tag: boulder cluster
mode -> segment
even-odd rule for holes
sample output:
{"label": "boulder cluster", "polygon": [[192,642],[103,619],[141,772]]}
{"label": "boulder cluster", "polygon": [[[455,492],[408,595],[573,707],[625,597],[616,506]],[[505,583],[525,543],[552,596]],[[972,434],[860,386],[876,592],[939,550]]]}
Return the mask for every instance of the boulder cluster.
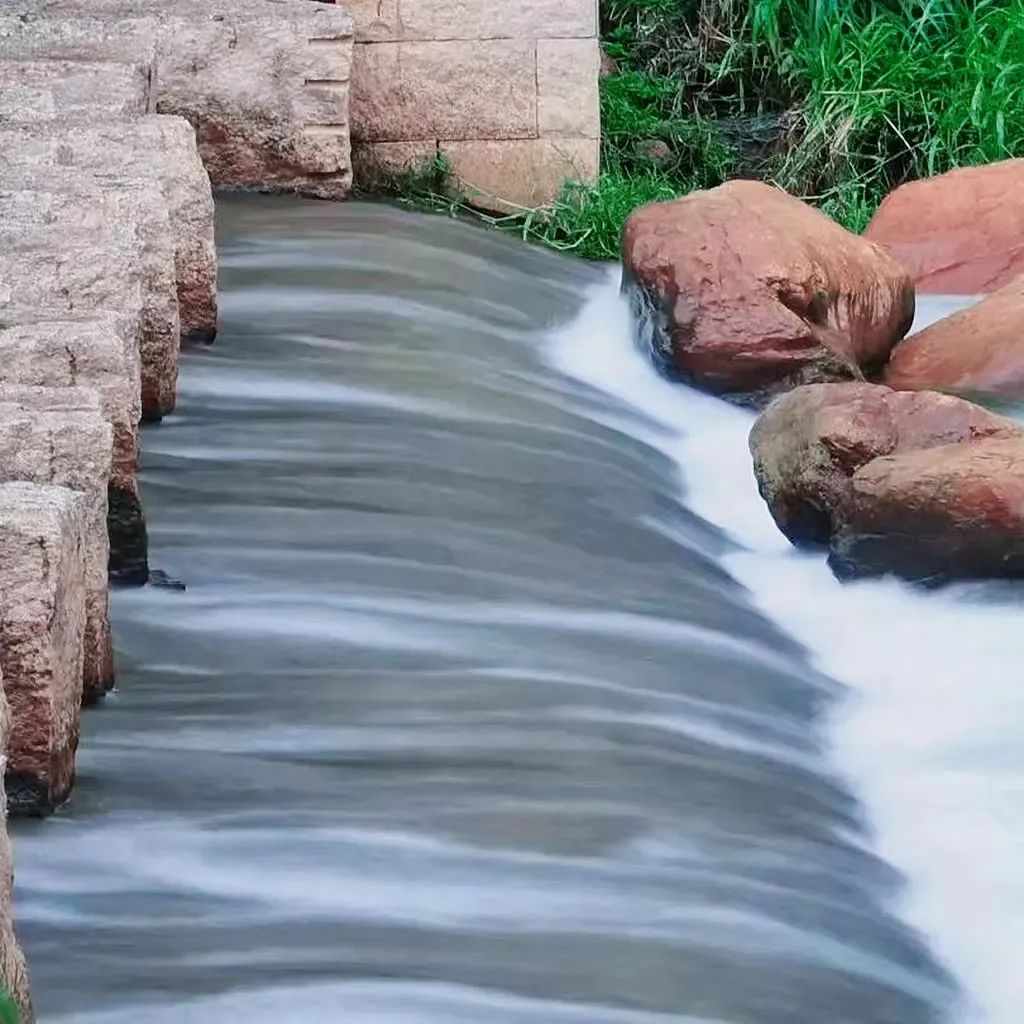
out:
{"label": "boulder cluster", "polygon": [[[954,172],[900,187],[887,198],[862,237],[851,234],[806,204],[765,183],[736,181],[671,202],[652,204],[633,213],[624,230],[624,285],[634,308],[638,337],[666,375],[761,411],[749,439],[758,486],[775,521],[792,544],[825,549],[835,574],[845,578],[890,574],[919,583],[1024,576],[1024,429],[1009,416],[1013,401],[1024,398],[1024,243],[1016,219],[1024,210],[1014,194],[1024,178],[1024,159]],[[982,297],[980,301],[911,335],[917,293]]]}
{"label": "boulder cluster", "polygon": [[[353,45],[352,22],[341,8],[295,0],[9,0],[0,7],[0,680],[0,750],[7,762],[0,806],[25,815],[46,814],[66,799],[72,786],[81,712],[113,686],[116,672],[108,616],[108,581],[143,585],[149,577],[146,530],[138,482],[139,423],[159,420],[174,409],[181,341],[212,341],[217,328],[213,187],[286,190],[323,198],[342,198],[351,187],[347,92]],[[0,981],[20,1003],[24,1024],[32,1019],[25,967],[11,928],[9,843],[0,819]]]}

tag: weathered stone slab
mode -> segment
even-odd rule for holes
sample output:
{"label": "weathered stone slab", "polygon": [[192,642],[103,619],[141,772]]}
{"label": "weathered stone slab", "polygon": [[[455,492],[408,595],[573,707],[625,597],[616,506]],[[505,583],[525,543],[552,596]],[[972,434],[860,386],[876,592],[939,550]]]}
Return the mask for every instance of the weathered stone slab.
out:
{"label": "weathered stone slab", "polygon": [[46,814],[66,799],[72,785],[82,703],[82,675],[86,598],[84,558],[87,514],[85,497],[66,488],[25,483],[0,484],[0,588],[0,670],[13,717],[5,776],[8,807],[16,814]]}
{"label": "weathered stone slab", "polygon": [[164,192],[174,239],[179,313],[185,338],[208,341],[215,335],[217,317],[216,294],[216,256],[214,240],[214,210],[209,179],[202,165],[191,126],[179,117],[150,116],[114,125],[47,125],[13,128],[0,126],[0,186],[17,186],[26,173],[43,174],[73,170],[98,176],[129,175],[135,178],[155,178]]}
{"label": "weathered stone slab", "polygon": [[17,123],[33,123],[56,120],[87,120],[136,117],[151,112],[154,108],[151,92],[151,68],[144,64],[46,59],[0,60],[0,122]]}
{"label": "weathered stone slab", "polygon": [[353,164],[356,180],[362,187],[387,185],[393,183],[396,177],[411,172],[417,172],[434,161],[438,153],[437,143],[431,140],[407,142],[359,143],[353,145]]}
{"label": "weathered stone slab", "polygon": [[158,22],[159,92],[156,109],[186,117],[196,128],[200,149],[213,183],[220,186],[291,190],[327,198],[343,198],[351,188],[348,104],[348,88],[354,28],[343,8],[311,3],[283,3],[261,0],[242,3],[220,0],[37,0],[18,7],[62,24],[70,35],[79,32],[73,23],[86,16],[116,22],[124,37],[152,35],[154,17]]}
{"label": "weathered stone slab", "polygon": [[[30,1024],[35,1019],[31,1002],[27,972],[24,958],[15,934],[12,917],[13,859],[7,824],[7,799],[2,777],[0,779],[0,981],[15,1000],[21,1012],[21,1024]],[[9,703],[2,687],[3,680],[0,674],[0,755],[7,758],[11,724],[11,713]]]}
{"label": "weathered stone slab", "polygon": [[[0,225],[0,322],[6,305],[21,306],[39,305],[72,313],[93,309],[111,310],[134,317],[136,324],[136,338],[142,358],[155,347],[147,337],[145,276],[141,264],[139,243],[121,233],[108,230],[91,232],[52,225]],[[176,388],[176,366],[173,379],[168,381],[158,376],[163,366],[143,363],[141,377],[144,418],[156,421],[173,408]]]}
{"label": "weathered stone slab", "polygon": [[597,32],[597,0],[518,0],[514,3],[503,0],[346,0],[344,5],[355,20],[357,40],[393,41],[422,39],[441,40],[457,40],[595,37]]}
{"label": "weathered stone slab", "polygon": [[537,134],[537,102],[535,50],[533,41],[511,40],[383,43],[357,46],[353,73],[352,138],[360,142],[396,141],[530,138]]}
{"label": "weathered stone slab", "polygon": [[0,385],[26,385],[35,387],[72,388],[82,386],[96,390],[105,416],[113,429],[113,449],[108,496],[107,526],[110,545],[109,575],[118,582],[140,584],[148,579],[147,533],[138,484],[138,427],[141,415],[138,351],[130,319],[99,311],[86,319],[47,319],[46,310],[34,309],[22,311],[5,310],[0,325]]}
{"label": "weathered stone slab", "polygon": [[589,181],[596,177],[599,166],[599,140],[591,139],[549,137],[535,139],[503,141],[478,140],[441,143],[441,151],[448,157],[459,193],[469,202],[487,209],[515,212],[544,205],[555,199],[566,180]]}
{"label": "weathered stone slab", "polygon": [[98,393],[88,388],[61,388],[0,385],[0,483],[19,481],[63,486],[84,494],[84,557],[86,602],[83,666],[83,698],[92,701],[113,685],[113,654],[108,612],[107,566],[109,553],[106,523],[108,487],[112,454],[112,431],[101,410]]}
{"label": "weathered stone slab", "polygon": [[599,86],[600,49],[596,38],[586,39],[544,39],[537,42],[538,129],[540,134],[566,137],[577,136],[597,140],[601,134]]}
{"label": "weathered stone slab", "polygon": [[155,181],[116,179],[83,185],[80,175],[36,172],[30,188],[0,188],[0,252],[5,240],[24,237],[24,227],[45,229],[45,233],[54,237],[85,232],[98,238],[113,236],[133,242],[138,252],[138,266],[142,280],[142,323],[138,341],[141,365],[143,410],[155,419],[175,408],[181,326],[178,309],[174,248],[165,199]]}

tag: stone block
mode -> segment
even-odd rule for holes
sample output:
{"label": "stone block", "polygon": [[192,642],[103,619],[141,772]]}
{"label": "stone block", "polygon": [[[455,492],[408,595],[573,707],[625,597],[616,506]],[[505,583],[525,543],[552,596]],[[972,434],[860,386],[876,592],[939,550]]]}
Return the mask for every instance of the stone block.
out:
{"label": "stone block", "polygon": [[86,603],[82,681],[82,698],[89,702],[113,686],[114,666],[108,611],[107,564],[110,550],[107,535],[107,495],[112,455],[112,430],[102,413],[98,394],[91,389],[1,385],[0,390],[0,482],[24,482],[64,486],[84,496],[84,558]]}
{"label": "stone block", "polygon": [[[494,0],[397,0],[397,20],[402,34],[397,38],[447,40],[527,39],[570,37],[597,37],[597,0]],[[373,1],[356,4],[354,16],[360,28]]]}
{"label": "stone block", "polygon": [[540,134],[566,137],[575,136],[595,140],[601,135],[599,85],[600,51],[597,39],[586,39],[544,39],[537,42],[538,129]]}
{"label": "stone block", "polygon": [[216,254],[214,240],[214,209],[209,180],[201,162],[191,126],[179,117],[151,116],[115,125],[44,125],[13,128],[0,126],[0,187],[24,181],[25,173],[43,174],[73,170],[97,176],[129,175],[135,178],[153,177],[160,185],[167,205],[173,237],[179,311],[184,337],[210,341],[216,332]]}
{"label": "stone block", "polygon": [[144,418],[158,420],[175,405],[177,367],[172,366],[173,378],[161,378],[166,362],[145,362],[147,355],[152,355],[157,345],[147,334],[147,292],[138,241],[122,232],[110,229],[91,231],[56,225],[14,224],[0,224],[0,323],[5,305],[22,307],[35,304],[71,313],[86,310],[112,310],[135,318],[136,337],[141,359],[141,387]]}
{"label": "stone block", "polygon": [[151,67],[144,64],[46,59],[0,60],[0,123],[36,123],[40,121],[118,119],[140,116],[154,110],[150,86]]}
{"label": "stone block", "polygon": [[46,814],[66,799],[73,783],[81,713],[83,649],[86,604],[85,557],[87,511],[85,497],[67,488],[26,483],[0,484],[0,566],[0,669],[12,717],[6,772],[7,806],[16,814]]}
{"label": "stone block", "polygon": [[388,184],[401,174],[418,171],[436,158],[438,150],[437,143],[431,139],[421,141],[354,144],[353,153],[354,180],[357,188],[369,188]]}
{"label": "stone block", "polygon": [[[0,981],[13,997],[21,1012],[21,1024],[30,1024],[35,1019],[31,1002],[26,964],[14,930],[12,916],[13,858],[7,823],[7,799],[2,777],[0,777]],[[0,673],[0,755],[6,763],[10,738],[11,714],[9,703],[2,687],[3,679]]]}
{"label": "stone block", "polygon": [[469,202],[482,208],[502,212],[516,212],[545,205],[557,197],[566,181],[594,181],[599,170],[599,140],[549,137],[524,140],[477,140],[441,143],[441,150],[449,159],[459,194]]}
{"label": "stone block", "polygon": [[519,40],[377,43],[357,45],[353,78],[352,115],[353,139],[360,142],[490,138],[495,139],[529,138],[537,134],[536,72],[535,43]]}
{"label": "stone block", "polygon": [[346,0],[345,7],[353,19],[355,27],[355,37],[357,41],[395,41],[406,38],[399,13],[399,0]]}
{"label": "stone block", "polygon": [[53,314],[57,319],[47,319],[47,311],[36,308],[28,310],[5,310],[0,335],[0,385],[64,388],[86,387],[95,390],[114,436],[108,495],[107,527],[110,546],[110,576],[121,583],[144,583],[148,577],[147,534],[138,483],[138,429],[141,413],[138,347],[130,319],[100,311],[75,319],[67,319],[68,314]]}
{"label": "stone block", "polygon": [[328,198],[343,198],[351,187],[348,88],[354,28],[343,8],[314,3],[214,0],[37,0],[19,5],[25,11],[58,23],[71,36],[79,31],[74,25],[80,18],[99,18],[116,23],[124,36],[158,34],[158,111],[185,116],[196,128],[200,150],[213,183],[218,186],[287,190]]}
{"label": "stone block", "polygon": [[36,173],[19,181],[31,187],[5,188],[7,175],[0,187],[0,252],[5,240],[24,237],[23,227],[44,228],[47,235],[58,236],[85,232],[98,238],[113,236],[128,243],[138,254],[138,266],[142,281],[142,322],[139,337],[143,410],[153,419],[173,410],[175,404],[181,330],[177,296],[174,243],[164,197],[157,183],[140,179],[107,179],[83,183],[81,175],[49,172],[44,175]]}

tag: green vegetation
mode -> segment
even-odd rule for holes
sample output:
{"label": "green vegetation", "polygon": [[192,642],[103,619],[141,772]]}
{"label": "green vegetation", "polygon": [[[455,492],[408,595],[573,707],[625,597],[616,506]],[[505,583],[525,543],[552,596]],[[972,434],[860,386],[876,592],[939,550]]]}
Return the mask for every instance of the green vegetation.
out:
{"label": "green vegetation", "polygon": [[0,1024],[20,1024],[20,1014],[17,1006],[13,998],[4,986],[0,986]]}
{"label": "green vegetation", "polygon": [[545,243],[596,259],[617,257],[621,222],[642,202],[676,196],[738,176],[763,178],[813,202],[850,229],[861,230],[885,194],[904,180],[1024,153],[1024,0],[602,0],[602,35],[606,54],[616,63],[615,72],[602,80],[603,174],[597,185],[572,184],[550,209],[491,222]]}

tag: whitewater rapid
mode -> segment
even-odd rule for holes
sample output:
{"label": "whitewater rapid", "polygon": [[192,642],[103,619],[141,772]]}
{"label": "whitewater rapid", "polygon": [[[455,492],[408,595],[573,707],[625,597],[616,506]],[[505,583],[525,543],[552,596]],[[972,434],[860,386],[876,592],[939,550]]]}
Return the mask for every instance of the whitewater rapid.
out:
{"label": "whitewater rapid", "polygon": [[[1016,632],[1024,613],[1024,590],[1009,585],[964,586],[927,594],[892,580],[839,584],[820,556],[796,553],[775,527],[757,491],[747,445],[753,414],[661,378],[631,340],[630,311],[620,294],[618,269],[593,291],[578,319],[556,334],[549,358],[558,370],[619,399],[643,416],[609,418],[608,423],[668,455],[677,464],[686,506],[723,530],[737,547],[722,559],[725,569],[750,592],[757,606],[807,647],[819,668],[849,687],[825,727],[834,762],[866,805],[874,850],[906,874],[909,883],[894,896],[894,911],[924,935],[964,988],[963,1004],[949,1009],[955,1024],[1019,1024],[1024,1000],[1024,974],[1014,968],[1024,949],[1024,877],[1019,866],[1024,847],[1024,681],[1024,655]],[[916,329],[970,302],[962,299],[940,298],[920,303]]]}

